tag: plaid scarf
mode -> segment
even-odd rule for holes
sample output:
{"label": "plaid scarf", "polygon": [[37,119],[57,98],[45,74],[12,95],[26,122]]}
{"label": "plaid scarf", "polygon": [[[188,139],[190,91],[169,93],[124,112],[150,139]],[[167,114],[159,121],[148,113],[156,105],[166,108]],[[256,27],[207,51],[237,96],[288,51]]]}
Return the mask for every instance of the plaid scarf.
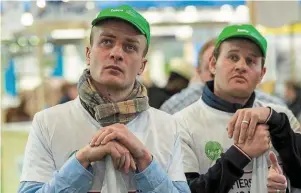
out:
{"label": "plaid scarf", "polygon": [[115,103],[99,95],[98,93],[92,84],[91,79],[90,72],[87,68],[81,76],[78,85],[78,91],[80,100],[85,109],[89,112],[92,117],[103,126],[106,126],[117,123],[126,124],[135,118],[139,113],[144,111],[148,109],[149,107],[147,93],[146,89],[140,82],[136,80],[134,87],[132,91],[128,97],[123,101]]}

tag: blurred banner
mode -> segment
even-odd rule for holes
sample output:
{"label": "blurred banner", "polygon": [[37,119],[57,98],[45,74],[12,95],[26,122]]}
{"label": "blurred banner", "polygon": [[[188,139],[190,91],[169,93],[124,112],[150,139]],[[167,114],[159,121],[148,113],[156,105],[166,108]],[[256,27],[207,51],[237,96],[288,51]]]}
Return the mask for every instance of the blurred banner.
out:
{"label": "blurred banner", "polygon": [[132,6],[136,8],[140,8],[159,7],[168,7],[168,6],[176,8],[179,7],[183,7],[191,5],[198,6],[221,6],[225,4],[236,6],[243,5],[247,2],[245,1],[237,0],[233,0],[231,1],[96,1],[96,4],[98,8],[104,9],[104,8],[117,6],[122,4],[126,4]]}
{"label": "blurred banner", "polygon": [[57,77],[63,77],[64,73],[63,68],[64,70],[63,55],[63,46],[56,46],[55,45],[54,50],[56,57],[56,64],[54,68],[54,71],[52,72],[52,76]]}
{"label": "blurred banner", "polygon": [[[255,24],[259,24],[268,27],[276,28],[280,27],[284,25],[290,24],[300,20],[300,12],[301,14],[300,5],[301,1],[299,0],[291,0],[289,1],[253,1],[254,5],[255,13]],[[284,10],[289,10],[289,14],[285,14],[287,11]],[[270,8],[273,7],[272,9]]]}
{"label": "blurred banner", "polygon": [[11,96],[15,96],[17,95],[16,84],[16,79],[15,68],[15,64],[13,59],[10,59],[9,62],[7,69],[5,71],[5,88],[6,94],[10,95]]}

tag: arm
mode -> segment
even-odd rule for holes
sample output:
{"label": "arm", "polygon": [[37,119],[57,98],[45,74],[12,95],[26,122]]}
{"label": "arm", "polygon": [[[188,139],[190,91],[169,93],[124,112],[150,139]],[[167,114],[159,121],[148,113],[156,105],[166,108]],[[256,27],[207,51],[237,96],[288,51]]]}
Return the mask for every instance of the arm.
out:
{"label": "arm", "polygon": [[226,153],[222,154],[221,158],[217,160],[216,164],[210,168],[206,174],[200,175],[196,172],[185,173],[187,178],[188,183],[192,193],[207,193],[218,192],[222,193],[227,192],[231,189],[236,180],[240,179],[244,172],[243,169],[250,161],[250,159],[237,147],[234,144]]}
{"label": "arm", "polygon": [[64,165],[60,170],[55,172],[54,176],[49,182],[45,183],[34,181],[22,181],[19,188],[18,193],[40,193],[57,192],[57,193],[69,191],[71,192],[75,191],[84,192],[88,192],[92,185],[93,175],[91,166],[86,170],[73,155]]}
{"label": "arm", "polygon": [[182,125],[181,134],[181,139],[183,158],[183,162],[185,174],[190,188],[193,193],[203,193],[220,192],[222,193],[227,192],[231,189],[234,184],[236,180],[240,179],[244,172],[243,169],[250,161],[248,157],[241,149],[234,145],[228,149],[226,153],[222,154],[220,159],[217,160],[215,165],[210,168],[206,174],[200,174],[200,168],[198,160],[196,155],[193,150],[193,140],[188,130]]}
{"label": "arm", "polygon": [[162,193],[160,192],[169,193],[189,193],[190,191],[188,186],[186,182],[184,181],[171,181],[167,173],[163,171],[161,167],[159,165],[156,160],[153,160],[150,165],[141,172],[136,174],[135,176],[137,185],[137,192],[139,192],[139,190],[143,190],[143,192],[149,192]]}
{"label": "arm", "polygon": [[183,169],[181,148],[180,139],[179,135],[176,135],[172,151],[172,156],[167,167],[166,171],[161,168],[157,161],[153,159],[149,166],[140,173],[136,174],[137,186],[137,190],[141,189],[146,192],[153,191],[151,192],[160,193],[162,192],[167,193],[186,193],[190,192],[189,188],[187,184]]}
{"label": "arm", "polygon": [[282,113],[278,113],[273,110],[271,116],[271,117],[267,123],[270,127],[270,131],[271,139],[273,146],[278,152],[281,159],[282,159],[284,172],[285,172],[291,181],[291,185],[297,188],[301,188],[300,180],[301,170],[301,136],[299,133],[295,133],[292,129],[289,119],[286,114]]}
{"label": "arm", "polygon": [[69,159],[62,167],[59,171],[56,171],[54,160],[51,149],[51,143],[48,131],[42,124],[43,117],[43,113],[38,113],[34,118],[26,147],[24,161],[23,169],[21,179],[21,185],[19,191],[20,193],[27,192],[41,192],[61,192],[70,190],[71,191],[75,189],[80,190],[83,192],[87,192],[89,189],[92,183],[90,183],[93,177],[93,174],[84,168],[77,160],[74,156]]}

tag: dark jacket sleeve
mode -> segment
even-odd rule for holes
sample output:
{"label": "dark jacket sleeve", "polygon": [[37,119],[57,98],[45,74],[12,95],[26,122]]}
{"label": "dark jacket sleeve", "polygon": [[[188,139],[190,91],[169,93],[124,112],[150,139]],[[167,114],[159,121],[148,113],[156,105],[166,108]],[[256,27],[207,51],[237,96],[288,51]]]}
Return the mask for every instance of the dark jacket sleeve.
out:
{"label": "dark jacket sleeve", "polygon": [[284,172],[290,180],[292,186],[296,188],[301,188],[301,134],[295,133],[292,129],[288,118],[286,114],[282,113],[278,113],[272,109],[271,117],[267,123],[270,127],[270,131],[271,139],[273,146],[279,154],[280,158],[282,159]]}
{"label": "dark jacket sleeve", "polygon": [[243,169],[251,160],[241,152],[236,146],[232,146],[228,151],[221,155],[221,158],[217,160],[215,165],[210,168],[206,174],[190,173],[185,173],[186,177],[192,193],[222,193],[229,192],[236,180],[240,179],[244,173]]}

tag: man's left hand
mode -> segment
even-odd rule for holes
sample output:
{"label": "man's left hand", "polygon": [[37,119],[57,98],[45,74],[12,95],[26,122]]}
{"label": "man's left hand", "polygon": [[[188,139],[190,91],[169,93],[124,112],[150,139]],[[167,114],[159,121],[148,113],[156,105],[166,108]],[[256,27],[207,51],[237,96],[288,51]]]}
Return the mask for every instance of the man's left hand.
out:
{"label": "man's left hand", "polygon": [[228,135],[231,139],[233,136],[234,140],[234,143],[244,143],[247,137],[250,139],[253,137],[257,124],[262,124],[266,122],[270,114],[270,108],[264,107],[256,107],[254,108],[249,108],[237,110],[230,121],[227,128],[228,132]]}
{"label": "man's left hand", "polygon": [[137,165],[139,171],[143,170],[150,164],[152,160],[152,156],[151,154],[142,143],[132,132],[128,130],[125,125],[121,124],[114,124],[109,126],[108,126],[101,129],[94,135],[90,143],[91,146],[97,146],[101,144],[103,145],[111,141],[115,140],[122,144],[129,150]]}

